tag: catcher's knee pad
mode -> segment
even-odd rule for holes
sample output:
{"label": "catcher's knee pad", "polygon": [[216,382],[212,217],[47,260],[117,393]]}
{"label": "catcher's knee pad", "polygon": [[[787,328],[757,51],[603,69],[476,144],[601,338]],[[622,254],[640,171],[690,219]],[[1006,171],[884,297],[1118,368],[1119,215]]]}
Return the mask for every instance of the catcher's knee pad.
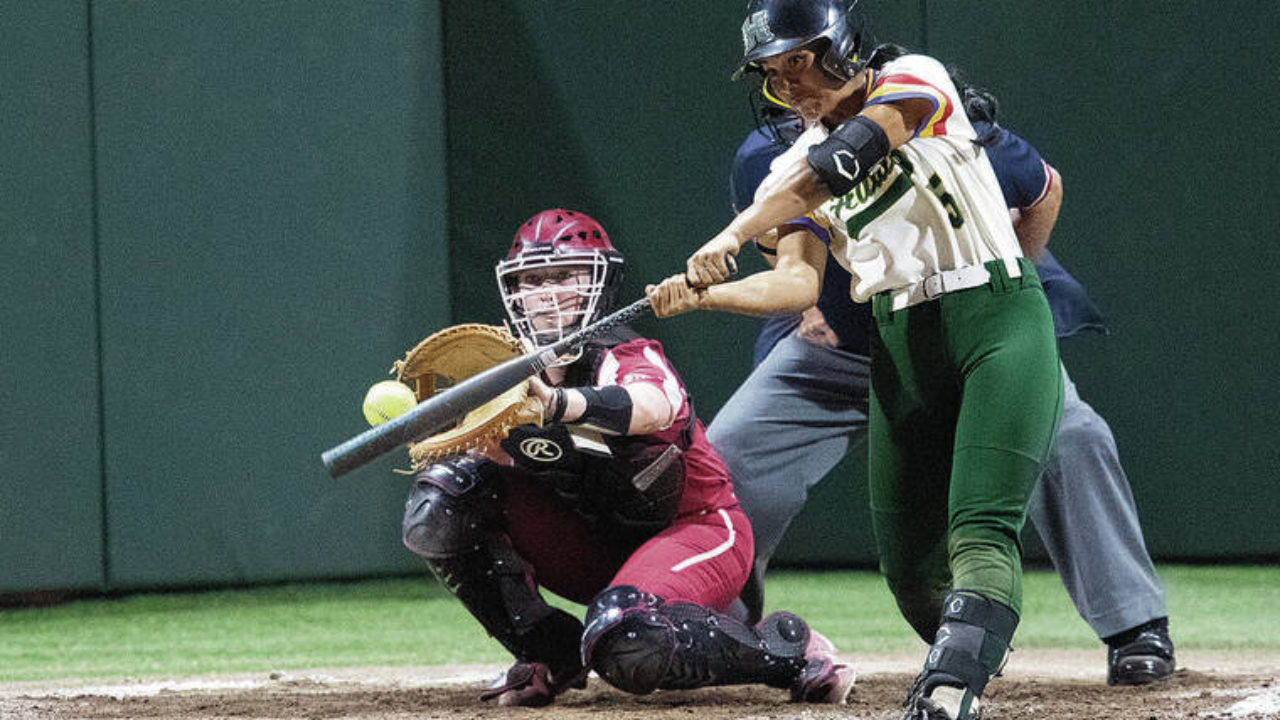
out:
{"label": "catcher's knee pad", "polygon": [[799,618],[789,613],[774,613],[754,628],[694,603],[681,602],[665,603],[662,599],[629,586],[617,586],[602,592],[589,608],[582,647],[584,661],[612,685],[626,691],[641,694],[657,689],[684,689],[715,685],[758,683],[785,688],[794,684],[805,664],[804,651],[809,639],[809,627]]}
{"label": "catcher's knee pad", "polygon": [[990,678],[998,672],[1004,663],[1019,617],[1010,607],[972,592],[957,590],[948,594],[944,601],[941,623],[927,657],[924,672],[934,684],[961,685],[975,696],[980,697]]}
{"label": "catcher's knee pad", "polygon": [[586,617],[586,627],[581,640],[581,653],[584,665],[592,668],[611,685],[627,692],[645,694],[657,689],[667,674],[677,641],[675,627],[659,610],[663,600],[632,586],[613,586],[600,593],[589,607]]}
{"label": "catcher's knee pad", "polygon": [[412,491],[407,501],[403,521],[403,542],[408,549],[425,558],[443,558],[478,549],[492,534],[500,529],[500,477],[498,467],[491,462],[470,457],[462,457],[435,464],[418,474]]}

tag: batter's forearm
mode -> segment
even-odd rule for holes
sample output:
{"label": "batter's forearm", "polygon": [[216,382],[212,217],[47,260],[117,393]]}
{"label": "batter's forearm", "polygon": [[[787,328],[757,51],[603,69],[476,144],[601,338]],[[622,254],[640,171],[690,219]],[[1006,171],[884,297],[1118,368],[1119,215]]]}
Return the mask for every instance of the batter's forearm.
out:
{"label": "batter's forearm", "polygon": [[738,281],[713,286],[706,289],[700,304],[701,309],[715,310],[753,316],[781,315],[798,313],[816,304],[820,289],[817,278],[806,278],[794,273],[776,269],[754,274]]}
{"label": "batter's forearm", "polygon": [[802,161],[788,167],[778,169],[777,184],[773,183],[774,173],[761,184],[765,187],[773,186],[747,208],[736,216],[726,229],[740,239],[740,243],[759,236],[789,221],[805,215],[831,197],[828,188],[806,162]]}

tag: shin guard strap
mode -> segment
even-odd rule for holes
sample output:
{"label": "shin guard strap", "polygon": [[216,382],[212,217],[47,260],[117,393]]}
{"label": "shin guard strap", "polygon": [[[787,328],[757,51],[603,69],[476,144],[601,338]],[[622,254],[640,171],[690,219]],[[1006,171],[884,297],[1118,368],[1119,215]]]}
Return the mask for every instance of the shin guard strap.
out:
{"label": "shin guard strap", "polygon": [[988,676],[997,674],[1003,665],[1019,620],[1010,607],[968,591],[953,591],[945,598],[942,623],[934,647],[941,647],[946,641],[949,648],[965,650],[984,667]]}
{"label": "shin guard strap", "polygon": [[984,664],[965,651],[935,646],[930,649],[924,668],[926,673],[938,673],[956,678],[961,682],[976,696],[981,696],[990,678],[990,674]]}
{"label": "shin guard strap", "polygon": [[1019,622],[1019,617],[1012,609],[1003,604],[969,591],[955,590],[948,594],[944,600],[943,623],[953,620],[980,627],[1009,645]]}

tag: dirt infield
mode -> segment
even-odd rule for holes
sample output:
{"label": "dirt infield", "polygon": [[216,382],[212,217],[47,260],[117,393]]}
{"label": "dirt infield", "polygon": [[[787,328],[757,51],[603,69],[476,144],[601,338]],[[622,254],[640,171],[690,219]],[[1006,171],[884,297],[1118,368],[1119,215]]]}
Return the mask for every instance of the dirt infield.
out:
{"label": "dirt infield", "polygon": [[[167,718],[186,720],[254,719],[477,720],[545,717],[557,720],[723,720],[824,720],[828,718],[898,720],[904,691],[912,677],[910,659],[893,657],[860,662],[862,673],[850,704],[842,707],[789,704],[785,692],[762,688],[727,688],[658,693],[642,697],[627,696],[593,678],[587,690],[568,693],[552,708],[536,710],[498,708],[477,701],[478,688],[501,669],[492,667],[430,668],[348,668],[333,672],[139,681],[108,685],[61,686],[50,684],[0,685],[0,718],[31,718],[37,720]],[[987,693],[989,719],[1046,718],[1061,720],[1200,718],[1280,718],[1280,658],[1225,655],[1194,657],[1169,681],[1142,688],[1108,688],[1102,681],[1097,653],[1026,653]]]}

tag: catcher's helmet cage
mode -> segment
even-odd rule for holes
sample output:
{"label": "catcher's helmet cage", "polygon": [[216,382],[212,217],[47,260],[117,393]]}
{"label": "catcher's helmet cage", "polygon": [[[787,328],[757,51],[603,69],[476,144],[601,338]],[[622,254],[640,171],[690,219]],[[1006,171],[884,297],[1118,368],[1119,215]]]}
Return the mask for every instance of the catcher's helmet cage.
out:
{"label": "catcher's helmet cage", "polygon": [[[539,348],[548,346],[602,317],[612,308],[625,265],[622,255],[613,247],[605,230],[597,221],[584,213],[563,209],[551,209],[536,214],[519,227],[507,255],[496,265],[496,276],[506,311],[515,331]],[[521,273],[532,269],[587,269],[589,276],[575,288],[579,299],[576,307],[565,309],[556,308],[556,327],[536,329],[525,309],[527,299],[533,295],[547,292],[545,288],[521,289],[518,280]]]}
{"label": "catcher's helmet cage", "polygon": [[856,0],[750,0],[746,19],[742,26],[744,56],[733,78],[739,78],[745,70],[759,69],[758,63],[763,59],[803,47],[821,39],[830,41],[820,60],[821,67],[835,78],[848,81],[865,64],[860,55],[865,39],[865,30]]}

